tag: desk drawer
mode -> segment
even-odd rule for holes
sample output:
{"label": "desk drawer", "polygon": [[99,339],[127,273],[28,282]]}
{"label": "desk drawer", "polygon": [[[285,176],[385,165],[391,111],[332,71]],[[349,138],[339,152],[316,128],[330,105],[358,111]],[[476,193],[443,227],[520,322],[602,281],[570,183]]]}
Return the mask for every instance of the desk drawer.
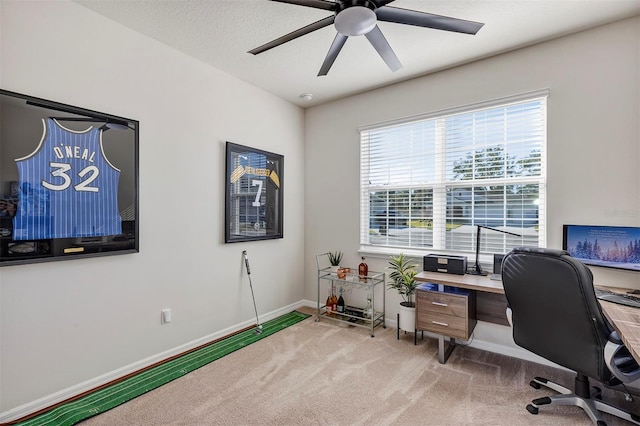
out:
{"label": "desk drawer", "polygon": [[457,293],[433,291],[429,290],[420,290],[416,292],[417,307],[416,308],[416,323],[417,329],[431,332],[459,339],[468,340],[477,322],[476,315],[476,296],[475,292]]}
{"label": "desk drawer", "polygon": [[467,309],[468,297],[464,296],[441,292],[423,291],[417,291],[417,302],[420,306],[422,310],[428,310],[429,312],[444,315],[448,315],[463,318],[465,318],[467,314]]}
{"label": "desk drawer", "polygon": [[442,315],[429,312],[420,312],[417,317],[417,329],[431,332],[447,336],[466,340],[469,336],[466,318],[457,317],[449,315]]}

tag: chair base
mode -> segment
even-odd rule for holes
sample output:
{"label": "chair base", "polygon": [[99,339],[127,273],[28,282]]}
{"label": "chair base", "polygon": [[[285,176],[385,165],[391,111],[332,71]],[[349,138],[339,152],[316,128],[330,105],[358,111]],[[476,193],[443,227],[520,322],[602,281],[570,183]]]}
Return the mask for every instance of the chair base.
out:
{"label": "chair base", "polygon": [[595,392],[590,389],[588,377],[578,374],[575,380],[575,393],[569,389],[543,378],[539,377],[534,378],[530,385],[537,389],[544,386],[559,393],[559,395],[552,396],[535,399],[526,407],[529,412],[533,414],[538,414],[538,408],[543,405],[560,405],[577,406],[583,409],[596,426],[606,426],[606,422],[603,419],[601,413],[607,413],[628,421],[633,424],[640,425],[640,416],[629,412],[604,402],[600,400],[600,389],[594,387]]}

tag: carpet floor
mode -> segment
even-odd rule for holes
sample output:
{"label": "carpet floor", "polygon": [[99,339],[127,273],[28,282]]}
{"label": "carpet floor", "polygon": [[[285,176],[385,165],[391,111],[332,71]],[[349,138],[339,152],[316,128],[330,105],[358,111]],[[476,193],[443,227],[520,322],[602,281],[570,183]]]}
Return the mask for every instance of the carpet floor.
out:
{"label": "carpet floor", "polygon": [[267,337],[309,317],[309,314],[294,311],[262,324],[262,332],[258,334],[254,333],[254,329],[247,330],[199,348],[179,357],[175,358],[134,375],[109,386],[57,407],[40,415],[16,424],[23,426],[53,426],[72,425],[84,419],[91,417],[120,405],[225,356]]}
{"label": "carpet floor", "polygon": [[[395,329],[376,329],[376,338],[371,338],[367,330],[311,317],[142,395],[128,402],[82,422],[82,426],[125,425],[464,425],[591,425],[590,420],[579,407],[545,407],[536,415],[529,414],[524,407],[533,399],[553,394],[551,390],[531,388],[528,383],[534,376],[542,376],[571,388],[574,376],[566,371],[464,346],[457,346],[446,364],[437,363],[437,339],[426,338],[414,346],[412,334],[403,335],[397,341]],[[640,413],[639,402],[626,403],[621,394],[603,388],[603,400]],[[605,413],[605,420],[611,425],[629,424]]]}

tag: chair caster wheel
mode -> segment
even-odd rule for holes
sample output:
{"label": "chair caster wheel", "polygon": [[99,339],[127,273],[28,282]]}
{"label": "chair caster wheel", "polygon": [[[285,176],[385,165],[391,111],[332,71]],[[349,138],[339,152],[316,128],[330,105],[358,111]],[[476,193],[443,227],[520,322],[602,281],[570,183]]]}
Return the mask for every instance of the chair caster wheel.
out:
{"label": "chair caster wheel", "polygon": [[532,404],[528,404],[526,407],[527,411],[528,411],[532,414],[537,415],[538,413],[538,408],[533,406]]}
{"label": "chair caster wheel", "polygon": [[531,381],[530,384],[530,386],[536,389],[540,389],[541,387],[541,386],[538,382],[534,381]]}
{"label": "chair caster wheel", "polygon": [[607,426],[606,422],[600,420],[599,419],[596,423],[597,426]]}

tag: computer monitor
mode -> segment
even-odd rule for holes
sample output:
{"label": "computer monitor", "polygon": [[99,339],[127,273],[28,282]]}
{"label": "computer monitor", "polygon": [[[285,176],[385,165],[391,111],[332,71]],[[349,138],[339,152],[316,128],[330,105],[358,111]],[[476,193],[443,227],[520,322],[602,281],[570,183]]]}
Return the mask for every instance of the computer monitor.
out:
{"label": "computer monitor", "polygon": [[612,226],[572,225],[563,225],[563,249],[569,252],[569,254],[585,264],[589,265],[636,271],[640,271],[640,227]]}

